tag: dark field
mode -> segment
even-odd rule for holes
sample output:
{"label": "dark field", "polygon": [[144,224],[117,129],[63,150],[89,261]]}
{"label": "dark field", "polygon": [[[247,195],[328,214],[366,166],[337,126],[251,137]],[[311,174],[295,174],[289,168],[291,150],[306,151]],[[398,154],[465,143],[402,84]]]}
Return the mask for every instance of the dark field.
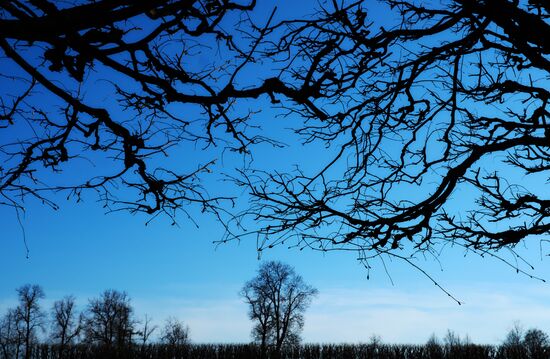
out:
{"label": "dark field", "polygon": [[[336,345],[307,344],[283,351],[279,358],[274,352],[265,359],[365,359],[500,359],[537,359],[550,358],[550,347],[539,348],[533,352],[522,346],[510,347],[483,345],[442,346],[438,345],[380,345],[360,344],[356,345],[340,344]],[[39,345],[34,348],[32,355],[32,359],[71,359],[106,358],[189,359],[219,359],[260,358],[259,346],[247,344],[193,344],[185,346],[151,345],[142,346],[136,345],[122,349],[109,349],[104,347],[79,345],[73,346],[63,349],[57,346],[47,345]]]}

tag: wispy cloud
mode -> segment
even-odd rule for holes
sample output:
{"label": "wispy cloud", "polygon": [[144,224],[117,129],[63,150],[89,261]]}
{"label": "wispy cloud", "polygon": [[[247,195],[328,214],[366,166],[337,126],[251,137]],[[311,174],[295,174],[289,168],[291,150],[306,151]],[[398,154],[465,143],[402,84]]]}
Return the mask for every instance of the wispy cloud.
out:
{"label": "wispy cloud", "polygon": [[539,286],[517,288],[491,288],[487,285],[473,288],[464,287],[456,290],[465,303],[459,306],[441,293],[421,291],[407,292],[399,289],[391,290],[359,290],[335,289],[322,292],[308,313],[304,336],[306,341],[337,342],[366,342],[372,334],[380,335],[384,341],[394,343],[424,343],[432,333],[443,335],[447,329],[452,329],[462,335],[468,334],[474,342],[485,343],[499,343],[514,321],[518,320],[527,327],[538,327],[544,330],[550,330],[550,305],[546,299],[550,294],[550,288]]}
{"label": "wispy cloud", "polygon": [[252,325],[247,316],[247,308],[244,303],[237,298],[205,299],[199,299],[189,300],[178,298],[150,298],[143,300],[136,298],[134,304],[138,313],[147,313],[154,318],[156,325],[162,325],[163,321],[170,316],[175,317],[185,322],[190,328],[192,340],[195,342],[215,342],[217,343],[246,342],[250,341],[250,332]]}

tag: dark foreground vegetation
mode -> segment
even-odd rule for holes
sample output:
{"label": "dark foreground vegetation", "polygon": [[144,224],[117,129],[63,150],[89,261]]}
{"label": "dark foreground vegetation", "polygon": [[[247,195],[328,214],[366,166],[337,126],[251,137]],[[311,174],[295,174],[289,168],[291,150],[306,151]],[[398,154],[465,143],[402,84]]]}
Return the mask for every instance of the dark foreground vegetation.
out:
{"label": "dark foreground vegetation", "polygon": [[[297,359],[408,359],[533,359],[550,358],[550,347],[539,347],[535,351],[525,346],[496,346],[469,344],[463,345],[436,345],[432,344],[420,345],[353,344],[307,344],[291,348],[287,348],[282,351],[280,358]],[[99,346],[75,345],[64,348],[54,345],[44,345],[34,345],[31,358],[36,359],[56,359],[121,358],[174,359],[178,358],[195,359],[213,359],[260,358],[260,346],[252,344],[193,344],[174,346],[160,344],[142,345],[135,345],[116,349]],[[278,356],[273,353],[269,353],[266,359],[274,359]]]}

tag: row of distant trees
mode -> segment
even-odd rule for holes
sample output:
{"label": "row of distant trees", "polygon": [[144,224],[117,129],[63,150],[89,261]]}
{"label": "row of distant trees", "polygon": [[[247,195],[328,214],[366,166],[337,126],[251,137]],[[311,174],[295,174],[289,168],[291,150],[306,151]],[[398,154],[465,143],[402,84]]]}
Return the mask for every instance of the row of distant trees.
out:
{"label": "row of distant trees", "polygon": [[[517,321],[506,335],[499,347],[504,352],[508,353],[508,356],[519,358],[525,356],[532,358],[550,358],[550,339],[547,333],[537,328],[532,328],[525,330]],[[472,345],[472,341],[468,335],[462,337],[452,330],[448,330],[441,340],[434,334],[427,340],[426,347],[433,352],[442,351],[445,347],[449,352],[453,349]]]}
{"label": "row of distant trees", "polygon": [[[69,347],[76,344],[85,344],[101,346],[110,349],[115,349],[127,346],[131,344],[147,344],[151,338],[152,334],[159,329],[157,325],[152,325],[151,318],[146,315],[142,321],[137,319],[129,297],[127,293],[115,290],[105,290],[99,297],[90,299],[85,309],[79,312],[76,307],[75,297],[67,296],[54,302],[49,312],[41,307],[41,300],[45,298],[45,294],[41,286],[27,284],[17,289],[18,302],[17,306],[8,309],[0,321],[0,359],[22,358],[28,359],[32,357],[32,349],[40,342],[47,342],[58,347],[58,351],[62,353]],[[160,331],[159,341],[172,346],[180,346],[189,343],[189,328],[176,318],[169,317]]]}
{"label": "row of distant trees", "polygon": [[[248,357],[289,358],[339,357],[353,354],[368,353],[384,358],[407,353],[432,358],[452,358],[466,356],[470,358],[550,358],[550,341],[548,335],[540,329],[532,328],[525,331],[518,323],[514,325],[498,348],[474,345],[468,336],[461,337],[450,329],[441,339],[432,334],[424,347],[394,346],[383,345],[380,337],[373,336],[367,346],[300,346],[300,331],[304,321],[303,314],[316,290],[303,282],[290,266],[277,262],[266,262],[259,268],[258,275],[244,285],[240,294],[250,306],[250,318],[256,322],[251,334],[258,346],[196,347],[190,346],[189,328],[176,318],[168,318],[162,328],[152,324],[151,317],[146,315],[142,321],[137,319],[129,297],[124,291],[106,290],[100,296],[90,299],[84,310],[78,312],[74,296],[67,296],[54,302],[48,312],[40,306],[45,296],[43,289],[37,285],[24,285],[17,289],[18,301],[16,306],[7,310],[0,321],[0,359],[23,358],[68,358],[101,357],[106,353],[124,353],[129,355],[121,357],[136,357],[136,349],[143,348],[140,354],[150,358],[179,357],[222,357],[226,354]],[[44,356],[39,352],[54,353],[55,356]],[[152,339],[153,332],[157,332],[156,340]],[[91,352],[81,348],[92,348]]]}
{"label": "row of distant trees", "polygon": [[[190,343],[189,328],[181,321],[172,317],[168,318],[162,327],[153,324],[151,317],[145,315],[140,321],[137,317],[126,292],[106,290],[97,297],[90,299],[83,311],[77,311],[75,297],[67,296],[54,302],[49,311],[41,308],[41,301],[46,297],[41,286],[27,284],[17,289],[18,305],[8,309],[0,321],[0,359],[47,357],[34,353],[42,342],[47,344],[46,351],[55,346],[55,357],[71,357],[80,358],[79,354],[73,355],[75,347],[100,348],[104,354],[125,351],[131,358],[136,347],[144,348],[153,341],[153,333],[157,333],[155,342],[164,348],[174,348],[179,352]],[[250,348],[236,348],[240,351],[250,351],[260,358],[280,358],[291,352],[300,351],[301,334],[304,324],[304,314],[318,291],[302,279],[291,266],[277,261],[266,261],[261,264],[255,277],[245,283],[239,294],[249,307],[249,317],[254,323],[251,335],[257,346]],[[526,355],[530,358],[550,358],[550,341],[548,335],[540,329],[534,328],[524,331],[517,322],[508,333],[499,349],[506,353],[505,357],[522,358]],[[473,345],[467,335],[464,339],[450,329],[441,340],[434,335],[427,342],[424,349],[437,357]],[[374,335],[369,343],[373,346],[379,347],[382,339]]]}
{"label": "row of distant trees", "polygon": [[[46,342],[55,345],[61,356],[66,349],[77,344],[98,346],[110,351],[128,347],[136,344],[144,346],[148,344],[154,332],[159,329],[146,314],[142,320],[137,319],[129,297],[127,293],[115,290],[106,290],[99,297],[90,299],[85,309],[79,312],[76,307],[75,297],[67,296],[55,302],[48,312],[41,307],[40,302],[46,296],[41,286],[28,284],[17,289],[18,305],[7,310],[0,322],[0,358],[32,358],[32,349],[40,342],[39,337],[47,338]],[[268,352],[278,357],[284,348],[295,347],[300,343],[300,336],[304,323],[304,313],[318,291],[305,282],[291,266],[277,261],[266,261],[261,264],[256,276],[244,284],[240,295],[249,307],[249,318],[255,323],[252,330],[252,337],[259,345],[259,357],[266,357]],[[189,328],[180,321],[172,317],[167,319],[158,336],[160,343],[174,347],[180,347],[189,344]]]}

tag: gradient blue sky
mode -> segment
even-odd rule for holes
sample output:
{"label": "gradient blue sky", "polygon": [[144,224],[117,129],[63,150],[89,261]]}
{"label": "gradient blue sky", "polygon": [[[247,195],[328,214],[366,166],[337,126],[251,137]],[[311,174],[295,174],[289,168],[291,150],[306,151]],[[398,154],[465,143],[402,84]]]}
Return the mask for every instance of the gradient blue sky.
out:
{"label": "gradient blue sky", "polygon": [[[0,313],[16,303],[15,288],[26,283],[42,284],[47,296],[43,306],[49,307],[53,301],[67,294],[75,294],[82,310],[90,298],[109,288],[124,290],[130,295],[139,317],[147,313],[159,324],[171,314],[189,324],[194,342],[248,342],[251,324],[246,315],[247,307],[237,295],[244,282],[253,276],[259,263],[253,239],[216,246],[212,243],[223,236],[223,228],[211,217],[196,217],[199,227],[180,217],[179,226],[172,226],[170,220],[163,217],[145,226],[148,217],[119,212],[106,214],[93,195],[85,196],[83,202],[65,201],[61,194],[58,199],[62,209],[54,211],[30,200],[20,224],[15,213],[11,208],[0,207],[1,228],[0,241]],[[466,255],[459,249],[448,248],[440,258],[441,264],[429,259],[419,263],[465,305],[459,306],[419,272],[404,263],[387,263],[389,275],[380,263],[372,263],[376,266],[368,281],[366,271],[358,262],[354,253],[323,253],[275,248],[264,253],[261,259],[276,259],[290,264],[310,283],[319,290],[319,294],[308,311],[303,336],[306,342],[366,342],[372,334],[380,335],[385,342],[408,343],[423,343],[433,333],[443,335],[446,329],[452,329],[463,335],[468,334],[475,343],[498,343],[516,319],[526,327],[535,326],[550,332],[550,286],[517,273],[496,259]],[[549,264],[542,259],[537,241],[528,248],[520,250],[536,269],[534,273],[550,280]],[[291,9],[293,13],[309,12],[311,4],[287,0],[277,2],[283,15]],[[288,161],[288,157],[280,155],[274,158],[259,148],[257,163],[277,165]],[[317,164],[311,150],[291,156],[297,162]],[[267,16],[274,2],[261,2],[257,12]],[[214,181],[210,184],[223,192],[227,183]],[[229,158],[218,166],[229,168],[235,164]],[[26,259],[24,237],[31,254]],[[383,10],[373,12],[370,16],[381,17]],[[268,109],[261,115],[269,120],[271,115]],[[456,197],[467,195],[456,192]]]}
{"label": "gradient blue sky", "polygon": [[[159,322],[170,315],[176,316],[189,324],[195,342],[245,342],[249,340],[250,323],[246,316],[247,307],[236,294],[244,282],[253,276],[259,263],[255,250],[255,243],[230,243],[216,247],[211,243],[222,235],[221,228],[207,220],[201,221],[199,230],[189,225],[174,227],[161,220],[144,227],[144,218],[123,213],[105,215],[94,202],[76,205],[68,203],[58,213],[39,206],[29,209],[23,221],[31,257],[26,260],[21,231],[13,212],[1,209],[0,215],[5,221],[0,254],[0,313],[15,303],[15,288],[24,283],[40,283],[46,291],[45,307],[66,294],[75,294],[82,309],[89,299],[107,288],[126,290],[132,298],[138,316],[146,313]],[[390,263],[389,268],[394,286],[379,264],[368,281],[365,270],[357,263],[353,253],[331,253],[325,254],[279,248],[264,253],[264,259],[278,259],[290,264],[310,283],[319,289],[319,295],[307,313],[304,340],[314,342],[351,342],[366,341],[373,334],[379,334],[386,342],[423,343],[432,332],[443,334],[448,327],[462,334],[468,333],[475,342],[497,343],[515,320],[550,331],[550,306],[547,299],[550,295],[549,285],[523,277],[490,258],[482,260],[474,255],[463,259],[462,252],[450,250],[441,258],[445,271],[440,271],[434,262],[422,263],[444,286],[465,303],[460,307],[418,272],[400,263]],[[537,265],[537,273],[549,279],[547,265],[538,258],[538,248],[533,248],[531,260]]]}

